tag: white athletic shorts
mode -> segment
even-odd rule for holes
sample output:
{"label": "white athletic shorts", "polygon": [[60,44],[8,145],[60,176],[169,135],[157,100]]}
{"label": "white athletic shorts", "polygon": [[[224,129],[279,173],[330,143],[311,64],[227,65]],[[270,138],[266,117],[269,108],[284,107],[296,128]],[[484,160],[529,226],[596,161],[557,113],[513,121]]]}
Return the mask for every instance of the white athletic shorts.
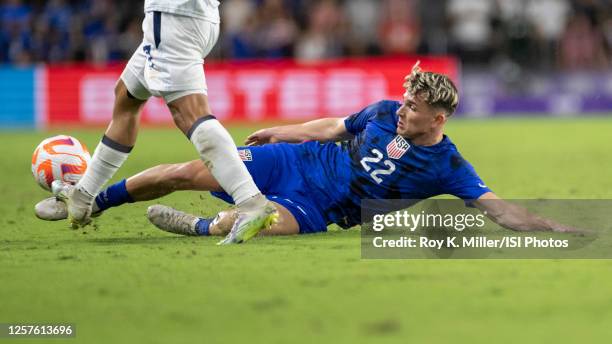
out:
{"label": "white athletic shorts", "polygon": [[219,32],[219,24],[196,18],[159,12],[147,12],[142,26],[144,31],[143,41],[130,59],[121,76],[130,94],[139,99],[145,100],[152,96],[163,97],[167,104],[186,95],[195,94],[207,94],[207,88],[203,66],[204,59],[210,52],[218,40]]}

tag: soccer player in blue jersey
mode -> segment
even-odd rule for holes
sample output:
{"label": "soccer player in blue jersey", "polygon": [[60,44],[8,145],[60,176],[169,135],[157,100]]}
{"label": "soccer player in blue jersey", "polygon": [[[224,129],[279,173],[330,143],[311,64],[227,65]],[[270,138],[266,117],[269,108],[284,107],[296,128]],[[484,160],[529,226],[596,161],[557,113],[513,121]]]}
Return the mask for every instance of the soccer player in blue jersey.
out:
{"label": "soccer player in blue jersey", "polygon": [[[403,101],[381,101],[345,118],[325,118],[297,125],[284,126],[260,130],[247,137],[247,147],[239,148],[239,154],[260,190],[275,204],[280,215],[280,220],[263,234],[290,234],[324,232],[331,223],[346,228],[361,224],[361,199],[425,199],[444,194],[454,195],[477,207],[498,224],[509,229],[524,231],[537,230],[568,232],[573,229],[529,213],[523,208],[501,200],[485,184],[444,133],[444,126],[456,110],[459,99],[457,89],[446,75],[421,71],[417,64],[405,79]],[[155,199],[176,190],[191,190],[210,191],[216,196],[228,202],[233,202],[201,161],[194,161],[182,164],[157,166],[109,188],[96,197],[96,212],[128,202]],[[165,206],[157,205],[149,208],[148,215],[150,221],[162,230],[187,235],[226,235],[234,222],[235,211],[222,212],[213,219],[200,218]],[[62,217],[61,209],[52,213],[48,204],[39,208],[48,210],[47,217]]]}

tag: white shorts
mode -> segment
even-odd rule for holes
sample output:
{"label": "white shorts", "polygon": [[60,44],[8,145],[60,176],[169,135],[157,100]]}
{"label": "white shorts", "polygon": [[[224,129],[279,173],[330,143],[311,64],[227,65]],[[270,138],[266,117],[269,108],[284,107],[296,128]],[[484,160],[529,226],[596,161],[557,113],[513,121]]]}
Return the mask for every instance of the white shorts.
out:
{"label": "white shorts", "polygon": [[203,66],[204,59],[210,52],[216,43],[219,35],[219,24],[195,18],[159,12],[147,12],[142,26],[144,31],[143,41],[130,59],[121,76],[130,94],[139,99],[145,100],[152,96],[163,97],[167,104],[188,94],[207,94],[207,88]]}

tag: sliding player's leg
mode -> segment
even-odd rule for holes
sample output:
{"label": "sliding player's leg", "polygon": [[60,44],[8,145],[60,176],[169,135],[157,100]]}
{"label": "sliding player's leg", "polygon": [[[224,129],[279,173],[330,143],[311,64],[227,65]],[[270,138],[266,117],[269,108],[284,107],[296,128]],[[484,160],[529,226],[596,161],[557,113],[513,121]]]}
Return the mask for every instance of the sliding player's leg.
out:
{"label": "sliding player's leg", "polygon": [[[183,163],[159,165],[146,170],[135,175],[129,178],[125,181],[126,191],[135,202],[154,200],[165,196],[176,191],[217,191],[221,190],[218,183],[201,160],[195,160]],[[100,208],[106,209],[122,204],[104,204],[104,200],[110,198],[108,194],[112,190],[106,189],[97,198]],[[114,185],[122,184],[121,182]]]}
{"label": "sliding player's leg", "polygon": [[[258,147],[241,148],[239,152],[244,165],[258,186],[279,211],[279,226],[272,225],[272,234],[318,233],[326,231],[327,224],[317,205],[312,200],[312,196],[301,177],[300,166],[297,162],[299,158],[292,145],[278,144]],[[132,194],[139,199],[150,199],[177,190],[191,190],[212,191],[213,195],[229,203],[235,203],[230,195],[223,191],[216,178],[202,162],[196,161],[180,165],[158,166],[129,179],[126,184]],[[224,219],[218,229],[214,225],[212,232],[209,226],[213,223],[213,219],[205,219],[163,206],[152,206],[148,212],[149,219],[157,226],[167,231],[189,235],[216,234],[227,233],[227,224],[239,217],[239,211],[223,213],[219,220]],[[231,231],[228,240],[233,240]],[[264,226],[271,224],[267,221]]]}
{"label": "sliding player's leg", "polygon": [[138,131],[139,113],[146,99],[135,98],[128,90],[124,82],[119,80],[115,89],[115,100],[112,120],[95,151],[87,171],[77,185],[72,189],[54,188],[54,194],[66,202],[70,221],[74,227],[87,224],[90,220],[90,216],[94,199],[106,182],[110,179],[126,160],[135,143]]}
{"label": "sliding player's leg", "polygon": [[[97,196],[93,207],[95,216],[108,209],[129,203],[153,200],[167,195],[176,191],[211,191],[219,193],[223,192],[219,184],[201,160],[195,160],[186,163],[159,165],[146,170],[110,186],[103,191]],[[238,213],[236,209],[221,212],[216,217],[207,219],[184,213],[165,206],[151,206],[148,211],[148,219],[159,228],[169,232],[186,235],[204,235],[223,236],[228,234],[236,220]],[[262,231],[262,235],[288,235],[300,233],[300,227],[304,233],[306,228],[312,226],[308,224],[299,225],[294,215],[284,206],[276,202],[272,202],[279,214],[278,222],[273,224],[269,228]],[[54,197],[38,202],[35,208],[36,214],[39,218],[46,220],[54,220],[65,219],[67,215],[66,204],[58,201]],[[292,203],[287,206],[295,208],[296,204]],[[66,183],[65,188],[75,188]],[[301,211],[296,208],[294,212]]]}
{"label": "sliding player's leg", "polygon": [[[92,209],[94,215],[98,215],[107,209],[120,206],[124,204],[158,199],[176,191],[200,191],[223,192],[221,186],[201,159],[183,163],[158,165],[143,171],[127,179],[122,180],[106,188],[96,196]],[[35,207],[35,213],[40,219],[52,221],[66,219],[67,215],[66,204],[56,200],[55,196],[39,202]],[[55,182],[55,188],[61,188],[70,194],[75,187],[67,183]],[[260,175],[270,174],[262,169],[272,167],[271,161],[267,159],[265,163],[257,166]]]}
{"label": "sliding player's leg", "polygon": [[[221,191],[217,182],[201,160],[195,160],[184,163],[159,165],[148,169],[133,176],[111,185],[97,195],[92,208],[93,215],[99,215],[107,209],[129,203],[153,200],[167,195],[175,191],[187,190],[200,191]],[[35,207],[35,215],[41,219],[51,221],[67,219],[67,207],[64,202],[58,201],[54,196],[39,202]],[[65,183],[56,183],[56,188],[61,188],[69,194],[75,186]]]}
{"label": "sliding player's leg", "polygon": [[[302,176],[301,166],[299,162],[300,156],[296,151],[295,146],[287,144],[276,144],[256,147],[243,147],[239,149],[239,154],[250,174],[258,186],[270,201],[279,206],[282,212],[286,211],[292,215],[280,219],[282,226],[278,227],[271,226],[282,232],[276,234],[314,233],[327,231],[327,223],[316,202],[312,202],[313,196],[309,194],[309,189],[306,182]],[[149,218],[155,225],[168,231],[182,233],[206,233],[205,228],[211,223],[211,219],[203,219],[163,206],[155,206],[149,209]],[[225,192],[212,192],[213,196],[217,197],[229,203],[235,203],[230,195]],[[294,219],[297,226],[289,225],[285,219]],[[232,230],[225,240],[234,240]]]}
{"label": "sliding player's leg", "polygon": [[[193,215],[162,205],[155,205],[148,208],[147,215],[149,221],[157,227],[167,232],[183,235],[192,236],[225,236],[229,234],[238,216],[238,211],[234,209],[223,211],[213,218],[204,218]],[[278,221],[259,232],[260,235],[294,235],[300,233],[300,226],[291,212],[283,206],[277,203],[272,202],[279,214]]]}
{"label": "sliding player's leg", "polygon": [[[239,152],[246,167],[260,189],[267,194],[269,199],[290,212],[299,225],[299,233],[313,233],[326,231],[326,223],[319,209],[308,194],[308,189],[301,178],[300,165],[295,162],[299,159],[291,145],[278,144],[258,147],[241,148]],[[99,211],[131,202],[149,200],[164,196],[177,190],[212,191],[214,196],[218,197],[228,202],[233,203],[231,196],[224,192],[215,178],[200,159],[186,163],[156,166],[127,179],[110,186],[96,198],[95,207]],[[49,220],[58,219],[58,213],[66,218],[65,204],[57,202],[53,198],[40,202],[36,207],[36,212],[39,217]],[[286,217],[280,219],[281,229],[289,228],[287,233],[282,231],[276,234],[290,234],[296,232],[287,224],[290,218]],[[64,207],[57,210],[57,206]],[[57,218],[49,217],[51,214]],[[42,214],[41,209],[46,210]]]}

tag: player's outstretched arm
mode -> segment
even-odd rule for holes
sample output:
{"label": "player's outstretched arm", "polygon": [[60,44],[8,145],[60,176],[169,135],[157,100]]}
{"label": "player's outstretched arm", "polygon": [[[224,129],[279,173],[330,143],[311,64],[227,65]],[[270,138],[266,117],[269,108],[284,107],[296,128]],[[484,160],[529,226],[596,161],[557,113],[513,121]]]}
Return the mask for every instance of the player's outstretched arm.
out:
{"label": "player's outstretched arm", "polygon": [[282,142],[297,143],[307,141],[311,141],[332,142],[344,140],[352,138],[352,136],[347,130],[344,123],[345,118],[324,118],[295,125],[289,125],[263,129],[251,134],[245,141],[245,145],[260,145],[270,143]]}
{"label": "player's outstretched arm", "polygon": [[581,230],[558,223],[550,219],[544,218],[531,213],[525,208],[502,199],[492,192],[488,192],[480,197],[474,204],[479,209],[494,222],[503,227],[511,230],[520,231],[548,231],[564,233],[573,233],[582,232]]}

